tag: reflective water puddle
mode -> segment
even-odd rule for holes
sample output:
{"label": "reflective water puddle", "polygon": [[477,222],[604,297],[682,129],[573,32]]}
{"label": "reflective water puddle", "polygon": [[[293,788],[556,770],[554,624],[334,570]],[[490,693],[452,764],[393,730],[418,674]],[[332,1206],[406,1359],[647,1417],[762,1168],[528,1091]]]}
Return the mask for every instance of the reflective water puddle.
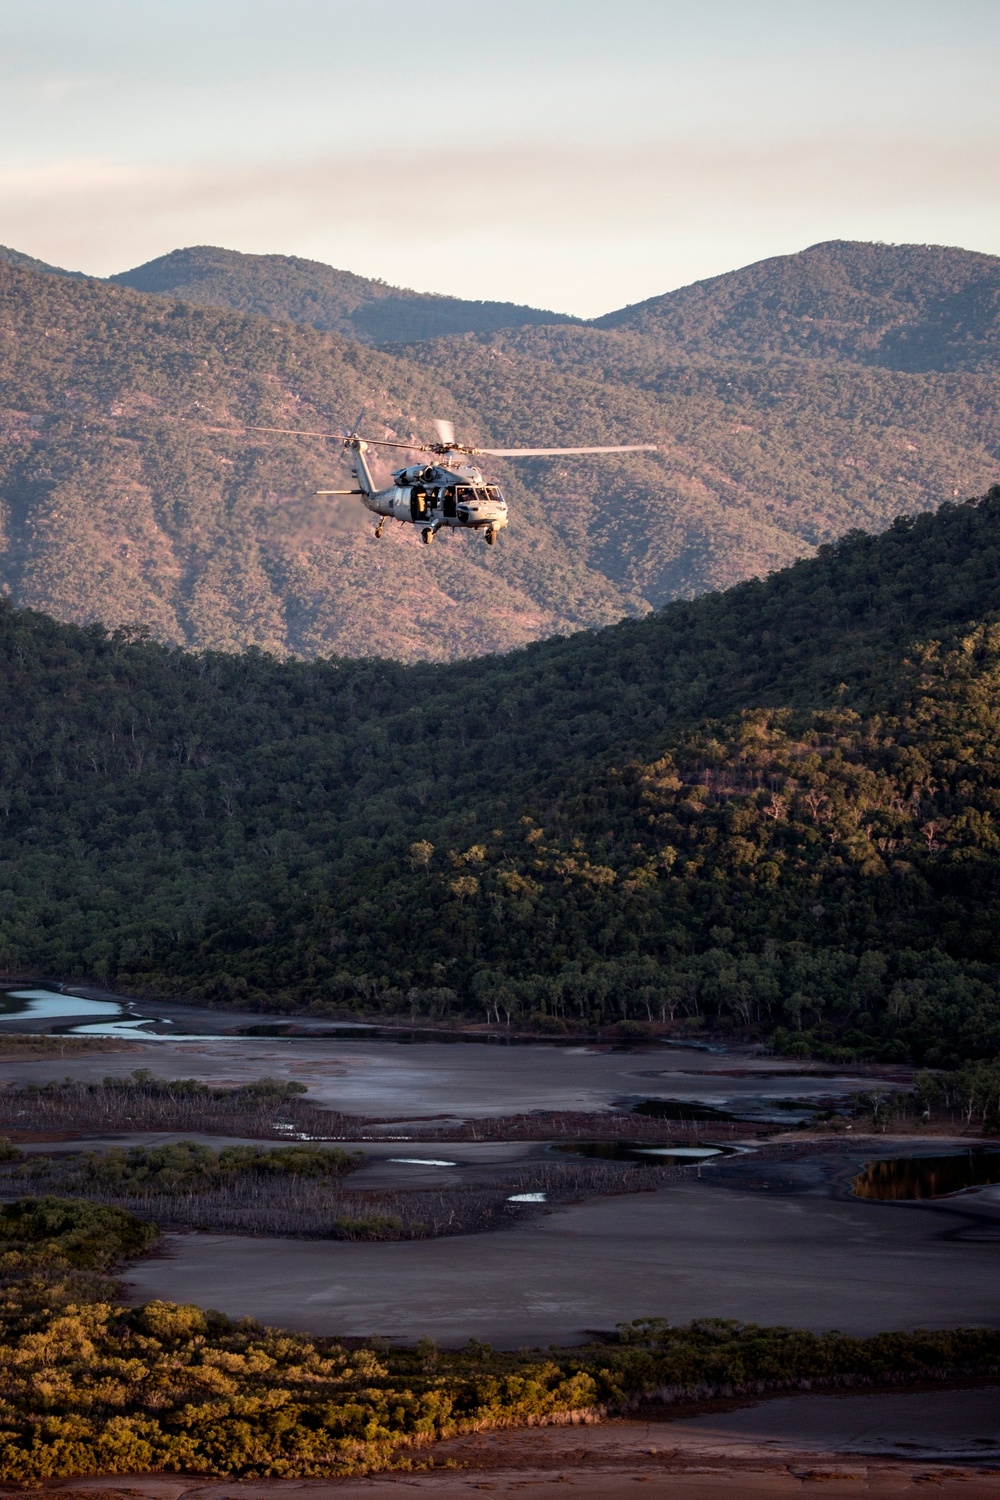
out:
{"label": "reflective water puddle", "polygon": [[100,1017],[120,1017],[123,1013],[122,1008],[118,1003],[86,999],[43,989],[25,989],[4,992],[2,1012],[0,1021],[19,1021],[28,1018],[41,1020],[66,1019],[95,1020]]}
{"label": "reflective water puddle", "polygon": [[662,1143],[653,1144],[633,1141],[574,1141],[553,1144],[550,1149],[557,1153],[587,1157],[591,1159],[625,1161],[651,1166],[678,1165],[691,1165],[714,1158],[741,1154],[741,1148],[725,1145],[678,1144]]}
{"label": "reflective water puddle", "polygon": [[852,1183],[852,1191],[856,1197],[888,1201],[936,1198],[1000,1182],[1000,1150],[971,1148],[944,1154],[871,1161]]}
{"label": "reflective water puddle", "polygon": [[61,1022],[54,1030],[69,1035],[122,1038],[147,1041],[205,1041],[203,1036],[172,1031],[165,1035],[149,1029],[166,1024],[155,1017],[142,1017],[131,1013],[119,1002],[96,1000],[54,990],[36,988],[0,992],[0,1024],[28,1020]]}

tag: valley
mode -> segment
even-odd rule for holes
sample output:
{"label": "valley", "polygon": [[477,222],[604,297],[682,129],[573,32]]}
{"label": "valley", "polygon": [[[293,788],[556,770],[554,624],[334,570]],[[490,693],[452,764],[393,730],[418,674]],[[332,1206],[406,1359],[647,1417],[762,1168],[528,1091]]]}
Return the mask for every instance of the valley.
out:
{"label": "valley", "polygon": [[[0,1040],[0,1108],[15,1140],[1,1163],[6,1392],[17,1428],[2,1443],[3,1479],[44,1478],[51,1459],[81,1476],[51,1480],[55,1492],[186,1496],[195,1464],[199,1495],[226,1497],[226,1474],[264,1495],[292,1482],[347,1495],[360,1474],[367,1494],[452,1482],[540,1488],[559,1478],[596,1497],[637,1479],[694,1498],[711,1472],[720,1497],[817,1466],[828,1480],[906,1488],[917,1473],[971,1493],[995,1457],[993,1364],[1000,1314],[994,1274],[1000,1203],[995,1186],[890,1202],[856,1196],[857,1175],[870,1162],[962,1160],[977,1133],[869,1133],[853,1089],[913,1083],[898,1068],[832,1078],[828,1069],[717,1045],[705,1051],[661,1041],[567,1046],[365,1037],[363,1028],[262,1037],[263,1018],[23,987],[8,990]],[[326,1218],[291,1234],[259,1222],[260,1204],[284,1180],[299,1212],[326,1192]],[[836,1126],[768,1124],[766,1110],[820,1088]],[[257,1174],[253,1213],[219,1230],[219,1169],[231,1182]],[[478,1138],[491,1119],[501,1130],[511,1106],[536,1107],[537,1136],[508,1141]],[[639,1137],[634,1156],[565,1153],[583,1131],[619,1143],[623,1127]],[[506,1215],[476,1224],[455,1217],[459,1204],[490,1192],[506,1199]],[[690,1108],[690,1120],[629,1113],[648,1089]],[[28,1449],[38,1387],[36,1346],[44,1363],[46,1436]],[[83,1110],[75,1128],[52,1129],[52,1108],[75,1093]],[[208,1121],[223,1108],[253,1127],[242,1137]],[[698,1108],[726,1103],[735,1118],[727,1125],[697,1119]],[[108,1130],[106,1101],[121,1094],[131,1118]],[[153,1111],[188,1111],[184,1130],[157,1128]],[[286,1134],[285,1116],[310,1120],[308,1141]],[[420,1224],[401,1234],[407,1204],[419,1203]],[[605,1176],[559,1178],[572,1161]],[[56,1445],[71,1430],[75,1447],[69,1464]],[[96,1274],[103,1265],[123,1278],[113,1288]],[[18,1044],[49,1054],[17,1060]],[[451,1222],[434,1222],[440,1204],[451,1204]],[[152,1215],[167,1232],[149,1245]],[[128,1357],[129,1386],[112,1379]],[[94,1422],[94,1394],[111,1419]]]}

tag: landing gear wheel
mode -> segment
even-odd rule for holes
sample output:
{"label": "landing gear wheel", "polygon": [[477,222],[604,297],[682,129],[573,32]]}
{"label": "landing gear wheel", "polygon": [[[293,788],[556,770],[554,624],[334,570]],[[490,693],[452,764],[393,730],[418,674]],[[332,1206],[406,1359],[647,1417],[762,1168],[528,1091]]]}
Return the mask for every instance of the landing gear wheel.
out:
{"label": "landing gear wheel", "polygon": [[485,537],[487,545],[493,545],[496,540],[496,532],[491,528],[486,531]]}
{"label": "landing gear wheel", "polygon": [[421,539],[424,544],[428,545],[432,542],[434,535],[433,530],[429,527],[424,527],[421,533]]}
{"label": "landing gear wheel", "polygon": [[376,539],[380,539],[383,533],[384,525],[385,523],[383,518],[376,527],[374,534]]}

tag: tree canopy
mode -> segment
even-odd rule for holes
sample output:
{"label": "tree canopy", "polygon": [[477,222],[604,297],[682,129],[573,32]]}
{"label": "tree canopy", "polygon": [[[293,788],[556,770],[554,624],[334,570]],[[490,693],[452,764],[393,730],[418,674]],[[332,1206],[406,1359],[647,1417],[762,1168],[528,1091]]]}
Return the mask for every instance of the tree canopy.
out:
{"label": "tree canopy", "polygon": [[984,500],[897,522],[879,538],[858,533],[781,573],[603,630],[536,644],[518,653],[433,667],[372,660],[281,661],[259,652],[193,654],[96,626],[83,630],[7,607],[0,616],[3,704],[0,960],[5,968],[94,977],[145,991],[334,1016],[354,1011],[566,1025],[671,1019],[773,1037],[794,1048],[952,1064],[1000,1050],[996,717],[1000,592],[1000,487]]}

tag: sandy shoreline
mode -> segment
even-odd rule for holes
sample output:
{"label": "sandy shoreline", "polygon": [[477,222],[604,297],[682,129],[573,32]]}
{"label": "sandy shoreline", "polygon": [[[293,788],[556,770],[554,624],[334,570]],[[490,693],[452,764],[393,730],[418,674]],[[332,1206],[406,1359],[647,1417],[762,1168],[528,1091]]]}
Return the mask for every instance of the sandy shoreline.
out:
{"label": "sandy shoreline", "polygon": [[[823,1482],[825,1494],[896,1496],[923,1494],[962,1495],[967,1500],[1000,1496],[1000,1385],[981,1382],[955,1387],[794,1394],[759,1400],[716,1401],[678,1411],[666,1407],[641,1419],[612,1419],[604,1423],[505,1430],[453,1438],[407,1455],[415,1467],[366,1479],[212,1479],[183,1475],[119,1476],[49,1482],[42,1490],[68,1500],[77,1493],[91,1500],[274,1500],[402,1500],[409,1495],[458,1496],[478,1492],[563,1497],[570,1492],[581,1500],[613,1500],[639,1494],[685,1500],[798,1494],[806,1485]],[[0,1488],[0,1500],[17,1492]]]}
{"label": "sandy shoreline", "polygon": [[[784,1407],[776,1426],[788,1429],[787,1445],[775,1452],[766,1435],[728,1431],[726,1414],[699,1427],[699,1419],[661,1422],[613,1421],[595,1427],[534,1429],[484,1434],[444,1442],[413,1460],[434,1466],[364,1479],[216,1480],[184,1475],[122,1476],[56,1481],[43,1485],[43,1493],[89,1500],[351,1500],[402,1500],[408,1496],[526,1495],[533,1500],[564,1500],[568,1494],[583,1500],[621,1500],[638,1495],[669,1497],[673,1500],[764,1500],[773,1496],[798,1495],[811,1484],[822,1484],[825,1496],[962,1496],[964,1500],[993,1500],[1000,1495],[1000,1447],[996,1461],[852,1454],[815,1444],[794,1446],[792,1428],[809,1428],[810,1422],[788,1422],[787,1402],[760,1403],[751,1413]],[[940,1399],[927,1392],[899,1398],[872,1396],[870,1402],[909,1400],[914,1410],[899,1431],[910,1432]],[[999,1391],[978,1394],[1000,1413]],[[950,1392],[951,1398],[974,1397],[975,1393]],[[0,1500],[23,1492],[3,1489]],[[867,1398],[845,1398],[852,1408]],[[836,1396],[817,1399],[835,1404]]]}

